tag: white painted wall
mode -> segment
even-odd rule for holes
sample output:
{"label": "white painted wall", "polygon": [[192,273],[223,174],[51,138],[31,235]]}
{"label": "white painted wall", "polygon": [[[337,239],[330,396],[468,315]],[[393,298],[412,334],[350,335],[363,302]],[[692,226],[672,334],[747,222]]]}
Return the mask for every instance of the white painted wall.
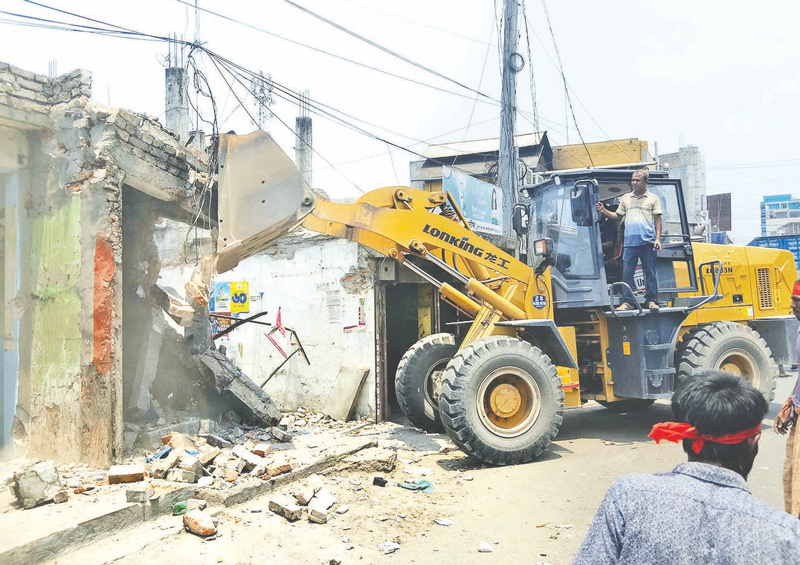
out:
{"label": "white painted wall", "polygon": [[[354,410],[358,415],[375,417],[375,366],[376,362],[374,290],[375,266],[367,251],[355,243],[312,234],[301,230],[259,254],[245,260],[233,270],[214,277],[215,282],[249,282],[250,315],[266,310],[270,312],[258,320],[274,324],[280,306],[283,325],[296,331],[311,364],[307,364],[301,353],[295,354],[263,387],[283,411],[292,411],[301,406],[309,410],[322,412],[330,395],[344,392],[334,389],[341,366],[368,367],[369,373]],[[216,341],[216,345],[225,345],[228,355],[257,385],[263,383],[284,359],[267,337],[270,327],[248,323]],[[167,220],[162,228],[156,230],[156,241],[162,261],[158,284],[171,287],[183,295],[183,284],[189,280],[194,266],[185,262],[186,226]],[[182,329],[168,319],[171,324],[182,333]]]}

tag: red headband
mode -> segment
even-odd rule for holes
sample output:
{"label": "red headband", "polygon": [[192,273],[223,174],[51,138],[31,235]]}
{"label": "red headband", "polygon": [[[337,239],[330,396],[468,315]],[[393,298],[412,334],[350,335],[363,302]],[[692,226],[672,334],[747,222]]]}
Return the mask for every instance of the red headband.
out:
{"label": "red headband", "polygon": [[692,444],[692,449],[697,455],[702,449],[706,441],[723,444],[738,444],[751,437],[758,435],[761,431],[761,423],[751,428],[734,433],[720,436],[711,436],[699,434],[695,427],[686,423],[668,422],[665,422],[654,425],[649,436],[657,443],[664,440],[676,443],[684,439],[694,440]]}
{"label": "red headband", "polygon": [[800,280],[797,280],[794,284],[792,291],[792,296],[800,296]]}

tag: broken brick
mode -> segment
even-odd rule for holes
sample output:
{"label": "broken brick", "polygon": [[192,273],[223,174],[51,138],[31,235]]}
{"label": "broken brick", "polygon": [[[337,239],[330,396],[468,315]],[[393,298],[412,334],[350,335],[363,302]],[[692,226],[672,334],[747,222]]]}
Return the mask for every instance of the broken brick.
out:
{"label": "broken brick", "polygon": [[267,443],[259,443],[254,446],[250,451],[254,454],[260,457],[264,457],[272,453],[273,449],[271,444]]}
{"label": "broken brick", "polygon": [[108,480],[109,484],[136,482],[144,480],[144,467],[140,465],[115,465],[110,468],[108,475]]}
{"label": "broken brick", "polygon": [[204,537],[210,536],[216,533],[216,526],[211,516],[199,510],[193,510],[184,514],[183,521],[184,527],[189,531],[197,535]]}
{"label": "broken brick", "polygon": [[215,459],[223,451],[219,448],[215,447],[201,454],[199,459],[202,467],[204,467],[212,463]]}
{"label": "broken brick", "polygon": [[276,427],[270,427],[268,430],[269,434],[277,441],[283,443],[292,441],[292,435]]}

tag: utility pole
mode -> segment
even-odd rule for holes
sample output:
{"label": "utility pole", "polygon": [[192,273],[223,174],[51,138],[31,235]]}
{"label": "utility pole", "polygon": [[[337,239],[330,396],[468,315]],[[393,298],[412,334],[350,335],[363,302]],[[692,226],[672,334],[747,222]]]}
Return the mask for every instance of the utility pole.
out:
{"label": "utility pole", "polygon": [[309,94],[307,90],[300,94],[299,106],[300,108],[300,115],[296,120],[296,133],[295,148],[296,164],[301,174],[302,179],[309,187],[313,187],[312,180],[312,165],[313,149],[312,120],[309,115]]}
{"label": "utility pole", "polygon": [[498,181],[503,197],[502,207],[503,229],[503,236],[511,238],[511,206],[517,201],[518,185],[518,170],[514,144],[516,113],[516,74],[522,67],[524,61],[517,51],[519,35],[518,30],[518,13],[519,7],[518,0],[504,0],[503,35],[503,53],[501,107],[501,125],[498,170]]}

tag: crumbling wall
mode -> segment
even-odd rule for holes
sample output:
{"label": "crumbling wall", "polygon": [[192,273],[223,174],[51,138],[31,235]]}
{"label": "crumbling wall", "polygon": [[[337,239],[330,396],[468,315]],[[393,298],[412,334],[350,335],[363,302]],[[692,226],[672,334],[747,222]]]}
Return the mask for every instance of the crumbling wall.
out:
{"label": "crumbling wall", "polygon": [[[122,214],[135,214],[136,208],[124,209],[122,186],[132,187],[170,205],[171,215],[191,217],[196,200],[193,187],[202,185],[204,165],[195,150],[185,148],[152,117],[90,103],[91,74],[80,70],[52,79],[0,63],[0,185],[6,184],[3,174],[15,157],[19,171],[13,179],[20,194],[25,195],[16,236],[19,250],[19,290],[13,298],[5,297],[19,329],[19,366],[14,436],[24,450],[16,454],[103,465],[122,458],[123,401],[122,306],[129,289],[123,286]],[[150,285],[147,269],[141,269],[142,282]],[[5,127],[14,135],[1,135]]]}
{"label": "crumbling wall", "polygon": [[17,438],[29,448],[28,455],[102,464],[121,454],[121,428],[118,438],[112,425],[121,373],[117,336],[119,320],[119,193],[121,178],[118,171],[98,164],[90,143],[95,116],[89,103],[91,75],[83,70],[52,79],[0,63],[3,93],[0,97],[0,119],[11,128],[26,132],[28,159],[21,180],[26,222],[18,227],[21,285],[14,301],[20,328]]}
{"label": "crumbling wall", "polygon": [[[296,331],[311,363],[307,364],[301,354],[296,354],[269,380],[264,389],[284,411],[300,406],[323,413],[330,396],[354,394],[353,390],[336,387],[341,367],[366,368],[369,373],[357,399],[354,413],[375,416],[375,333],[374,296],[375,264],[365,249],[352,242],[301,232],[279,242],[268,250],[248,259],[232,270],[216,277],[216,281],[249,281],[250,314],[265,310],[270,313],[259,319],[273,324],[280,307],[283,325]],[[216,343],[226,345],[229,354],[256,383],[262,384],[285,358],[267,338],[269,327],[247,324]]]}

